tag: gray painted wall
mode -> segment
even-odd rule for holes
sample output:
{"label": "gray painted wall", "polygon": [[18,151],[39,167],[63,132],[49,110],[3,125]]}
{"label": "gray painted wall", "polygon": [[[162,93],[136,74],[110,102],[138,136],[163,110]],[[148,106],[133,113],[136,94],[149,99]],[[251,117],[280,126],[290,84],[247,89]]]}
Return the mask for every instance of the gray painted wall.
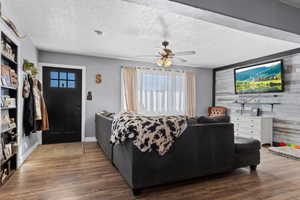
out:
{"label": "gray painted wall", "polygon": [[[284,57],[284,68],[285,90],[283,93],[274,93],[254,94],[249,94],[244,96],[253,97],[261,102],[276,102],[281,104],[277,105],[274,105],[274,109],[271,113],[271,107],[268,105],[259,106],[263,111],[263,116],[268,116],[273,117],[273,126],[274,142],[283,142],[300,145],[300,116],[299,112],[300,108],[300,54],[295,54],[295,55]],[[240,95],[235,95],[234,90],[234,69],[226,69],[228,70],[216,71],[216,106],[224,106],[230,109],[230,115],[240,115],[240,105],[232,103],[240,99]],[[245,105],[246,110],[244,115],[249,115],[250,113],[251,107],[257,107],[257,106]],[[274,94],[279,96],[274,98]],[[235,67],[243,67],[238,65]]]}
{"label": "gray painted wall", "polygon": [[300,9],[294,8],[282,3],[278,0],[169,0],[171,1],[180,3],[207,10],[228,16],[240,19],[258,24],[263,25],[293,33],[300,35],[300,26],[299,22],[300,16]]}
{"label": "gray painted wall", "polygon": [[[86,101],[86,137],[93,137],[95,131],[94,126],[94,117],[95,113],[104,110],[115,112],[119,112],[121,107],[121,66],[148,66],[152,67],[156,65],[148,63],[115,59],[103,58],[70,54],[50,52],[43,51],[39,51],[39,62],[81,66],[86,66],[87,70],[87,87],[86,91],[92,91],[93,97],[93,101]],[[206,114],[208,105],[210,107],[212,100],[212,70],[186,67],[176,67],[179,68],[183,68],[197,72],[197,114],[199,115]],[[95,74],[98,73],[102,74],[102,84],[95,84]]]}
{"label": "gray painted wall", "polygon": [[[37,66],[37,50],[34,45],[30,37],[26,37],[25,39],[21,40],[19,40],[20,42],[19,50],[21,63],[22,61],[23,63],[23,59],[26,59],[36,64]],[[28,150],[32,147],[39,142],[39,137],[38,133],[31,134],[30,136],[25,136],[23,132],[23,126],[22,121],[21,119],[21,124],[18,125],[22,127],[20,132],[21,138],[21,143],[22,147],[20,148],[21,150],[21,156],[22,156],[26,155]],[[2,7],[4,15],[7,16],[12,19],[20,31],[24,30],[23,29],[21,24],[16,16],[16,14],[13,9],[11,9],[10,5],[7,1],[3,2],[2,3]],[[19,108],[18,117],[21,118],[23,117],[23,102],[24,102],[22,97],[21,95],[21,100],[19,105],[18,106]],[[21,83],[20,88],[21,90],[23,87],[23,76],[22,67],[23,66],[19,65],[17,70],[21,71],[21,77],[18,78],[21,79]],[[9,29],[6,30],[10,31]]]}

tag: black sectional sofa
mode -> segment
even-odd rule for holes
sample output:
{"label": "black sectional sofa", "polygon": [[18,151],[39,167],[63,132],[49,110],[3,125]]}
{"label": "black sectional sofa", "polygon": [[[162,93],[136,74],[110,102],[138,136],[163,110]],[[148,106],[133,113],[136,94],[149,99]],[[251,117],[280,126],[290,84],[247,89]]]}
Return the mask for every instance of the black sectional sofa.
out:
{"label": "black sectional sofa", "polygon": [[111,145],[110,140],[112,119],[104,116],[100,114],[96,114],[95,118],[96,122],[96,135],[98,143],[106,156],[119,171],[131,188],[135,194],[144,188],[181,181],[203,176],[230,171],[236,168],[249,166],[254,170],[260,162],[260,143],[256,140],[241,138],[234,138],[233,128],[233,124],[229,123],[214,123],[200,124],[196,123],[190,124],[181,136],[176,141],[165,155],[161,156],[155,151],[143,153],[135,147],[131,141],[127,141],[123,144]]}

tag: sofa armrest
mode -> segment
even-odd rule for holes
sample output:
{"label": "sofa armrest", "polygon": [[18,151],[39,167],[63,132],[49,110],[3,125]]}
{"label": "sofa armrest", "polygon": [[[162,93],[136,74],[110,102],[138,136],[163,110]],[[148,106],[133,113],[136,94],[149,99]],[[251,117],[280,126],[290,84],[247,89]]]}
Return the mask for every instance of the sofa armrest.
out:
{"label": "sofa armrest", "polygon": [[100,114],[96,113],[95,118],[96,133],[95,134],[99,145],[103,151],[106,157],[110,160],[112,160],[112,145],[110,142],[111,133],[112,119],[104,116]]}

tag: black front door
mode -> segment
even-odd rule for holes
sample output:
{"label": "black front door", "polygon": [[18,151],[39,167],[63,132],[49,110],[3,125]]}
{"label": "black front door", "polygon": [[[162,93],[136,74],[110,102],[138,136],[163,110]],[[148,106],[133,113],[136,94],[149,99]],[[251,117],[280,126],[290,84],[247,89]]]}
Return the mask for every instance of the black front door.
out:
{"label": "black front door", "polygon": [[58,68],[43,66],[43,92],[45,100],[47,107],[49,119],[49,123],[50,131],[43,131],[42,138],[43,144],[61,143],[72,142],[77,142],[81,141],[81,120],[82,88],[82,71],[78,69]]}

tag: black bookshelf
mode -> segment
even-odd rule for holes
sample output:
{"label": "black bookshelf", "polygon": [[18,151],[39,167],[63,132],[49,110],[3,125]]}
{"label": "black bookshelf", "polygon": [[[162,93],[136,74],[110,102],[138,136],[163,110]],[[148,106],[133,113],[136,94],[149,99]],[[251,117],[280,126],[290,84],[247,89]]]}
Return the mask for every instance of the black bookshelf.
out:
{"label": "black bookshelf", "polygon": [[[0,108],[1,112],[1,120],[0,147],[0,186],[6,183],[12,175],[17,169],[18,151],[18,132],[17,134],[18,126],[17,122],[18,116],[18,104],[17,106],[18,98],[18,81],[9,83],[2,81],[2,78],[6,76],[7,78],[7,74],[2,73],[3,66],[7,69],[9,69],[10,75],[10,79],[13,70],[18,75],[18,45],[14,42],[3,32],[1,32],[1,85],[1,99],[7,98],[11,98],[15,100],[15,105],[11,106],[6,106],[2,104]],[[9,119],[4,122],[3,118],[4,119]],[[5,122],[10,121],[7,123]]]}

